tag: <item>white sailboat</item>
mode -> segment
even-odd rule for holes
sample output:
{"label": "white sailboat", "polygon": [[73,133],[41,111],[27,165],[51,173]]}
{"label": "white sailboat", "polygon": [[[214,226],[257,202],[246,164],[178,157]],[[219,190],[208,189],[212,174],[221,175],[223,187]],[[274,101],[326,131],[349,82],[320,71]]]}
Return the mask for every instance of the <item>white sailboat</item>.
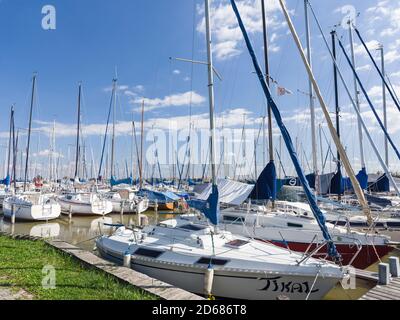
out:
{"label": "white sailboat", "polygon": [[292,299],[321,299],[343,276],[341,268],[333,264],[316,260],[312,258],[304,259],[299,255],[273,245],[262,243],[221,231],[215,234],[213,228],[179,219],[171,219],[163,222],[156,226],[148,226],[141,230],[137,229],[131,230],[121,227],[110,237],[103,236],[97,240],[96,244],[100,254],[106,258],[121,263],[124,259],[126,252],[132,255],[131,267],[135,270],[192,292],[206,295],[205,286],[210,285],[212,294],[219,297],[242,299],[253,299],[272,300],[283,294]]}
{"label": "white sailboat", "polygon": [[[6,218],[15,218],[15,220],[40,221],[45,221],[58,218],[60,215],[61,209],[59,204],[54,201],[52,195],[48,194],[49,195],[44,194],[27,192],[28,178],[29,155],[32,121],[32,114],[35,95],[36,75],[35,73],[32,80],[32,88],[30,109],[29,122],[27,147],[26,152],[25,173],[23,193],[5,197],[3,203],[3,211]],[[14,173],[15,171],[15,151],[14,153]],[[14,131],[14,123],[12,126]]]}
{"label": "white sailboat", "polygon": [[143,213],[148,209],[149,205],[149,201],[147,198],[143,198],[138,196],[133,192],[121,190],[120,192],[114,191],[110,191],[103,194],[104,199],[109,200],[112,204],[112,212],[121,212],[122,208],[124,213]]}
{"label": "white sailboat", "polygon": [[89,215],[87,216],[96,215],[105,215],[113,211],[113,205],[111,201],[102,198],[99,194],[93,193],[71,193],[57,197],[57,202],[61,205],[61,209],[63,213],[67,214],[71,213],[73,215]]}
{"label": "white sailboat", "polygon": [[11,219],[12,215],[15,214],[15,219],[23,221],[45,221],[55,219],[59,217],[61,212],[60,205],[50,196],[38,193],[23,193],[25,194],[15,195],[6,198],[3,202],[3,210],[5,218]]}
{"label": "white sailboat", "polygon": [[[63,213],[74,215],[104,215],[112,212],[112,203],[109,201],[104,199],[98,194],[94,192],[73,192],[57,197],[57,200],[61,207]],[[74,188],[80,187],[80,183],[78,178],[78,174],[80,150],[80,137],[81,115],[81,107],[82,85],[80,82],[79,86],[78,99],[78,108],[77,131],[75,165],[74,184]]]}

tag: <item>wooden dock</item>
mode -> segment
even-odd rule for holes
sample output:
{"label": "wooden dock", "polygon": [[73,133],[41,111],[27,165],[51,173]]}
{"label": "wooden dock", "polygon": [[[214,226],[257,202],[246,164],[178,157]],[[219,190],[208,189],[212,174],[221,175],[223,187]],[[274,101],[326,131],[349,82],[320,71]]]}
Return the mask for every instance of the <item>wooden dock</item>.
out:
{"label": "wooden dock", "polygon": [[359,300],[400,300],[400,278],[393,278],[389,284],[387,285],[378,285],[373,288],[360,298]]}
{"label": "wooden dock", "polygon": [[164,300],[206,300],[202,297],[189,292],[153,278],[128,268],[117,265],[101,258],[88,251],[79,248],[66,242],[55,240],[49,240],[45,242],[55,248],[77,259],[87,265],[107,273],[117,278],[121,281],[125,282],[152,294]]}
{"label": "wooden dock", "polygon": [[360,269],[356,269],[356,276],[357,278],[365,280],[378,282],[379,278],[378,272],[373,272],[365,270]]}

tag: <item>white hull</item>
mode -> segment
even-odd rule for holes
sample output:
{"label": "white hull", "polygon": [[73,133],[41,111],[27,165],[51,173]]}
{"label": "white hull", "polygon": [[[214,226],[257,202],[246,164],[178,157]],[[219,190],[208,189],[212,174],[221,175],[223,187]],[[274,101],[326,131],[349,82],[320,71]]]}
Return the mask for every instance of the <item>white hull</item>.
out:
{"label": "white hull", "polygon": [[[312,300],[318,300],[323,298],[335,285],[339,279],[337,278],[327,278],[318,280],[313,288],[312,288],[315,277],[307,277],[293,274],[289,275],[274,273],[257,273],[239,269],[237,270],[215,270],[212,291],[213,295],[217,297],[250,300],[275,300],[281,295],[289,297],[292,300],[305,300],[312,287],[309,299]],[[200,295],[204,295],[205,274],[208,267],[195,267],[192,265],[188,265],[168,263],[163,263],[149,259],[140,259],[136,258],[132,263],[131,268],[149,276],[183,289]],[[123,254],[108,250],[98,245],[99,252],[102,256],[116,262],[123,262]]]}
{"label": "white hull", "polygon": [[58,203],[61,205],[61,209],[63,213],[67,214],[71,213],[73,215],[85,215],[89,216],[98,215],[103,216],[107,214],[112,212],[113,207],[111,201],[104,199],[100,198],[98,194],[92,193],[71,193],[57,198]]}
{"label": "white hull", "polygon": [[68,214],[71,212],[72,215],[98,215],[102,216],[111,212],[112,212],[112,202],[103,200],[92,202],[81,202],[71,201],[60,198],[59,197],[58,201],[61,206],[61,209],[64,214]]}
{"label": "white hull", "polygon": [[142,229],[131,230],[121,227],[111,236],[103,236],[96,241],[97,248],[102,256],[121,264],[125,253],[129,252],[132,256],[131,265],[133,269],[173,285],[198,294],[205,294],[206,273],[210,263],[213,267],[214,273],[211,292],[214,296],[237,299],[259,299],[263,300],[274,299],[283,294],[290,299],[305,300],[310,292],[309,299],[320,299],[344,277],[344,271],[339,267],[329,262],[308,258],[299,263],[302,255],[278,247],[274,245],[252,240],[219,230],[217,234],[212,235],[209,227],[178,218],[164,221],[156,226],[148,226]]}
{"label": "white hull", "polygon": [[113,212],[115,212],[120,213],[121,211],[122,204],[124,204],[123,207],[124,208],[123,212],[126,213],[130,214],[135,213],[141,213],[145,212],[148,208],[149,204],[147,199],[140,199],[138,203],[132,202],[134,201],[123,202],[120,200],[110,200],[112,203]]}
{"label": "white hull", "polygon": [[42,204],[44,205],[38,204],[39,205],[30,204],[16,203],[12,201],[12,197],[5,199],[3,203],[3,210],[5,218],[11,219],[12,215],[12,206],[15,206],[15,220],[34,221],[46,221],[58,218],[60,216],[61,210],[60,205],[56,203]]}

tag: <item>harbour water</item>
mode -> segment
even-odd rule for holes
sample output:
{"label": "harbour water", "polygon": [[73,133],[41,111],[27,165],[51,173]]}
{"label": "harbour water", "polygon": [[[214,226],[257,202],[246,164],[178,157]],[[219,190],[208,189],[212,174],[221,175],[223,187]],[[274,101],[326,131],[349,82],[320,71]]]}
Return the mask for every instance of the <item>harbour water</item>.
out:
{"label": "harbour water", "polygon": [[[108,224],[123,224],[127,226],[137,225],[137,216],[125,214],[122,216],[119,214],[110,214],[103,217],[91,217],[73,216],[70,222],[68,216],[63,215],[58,219],[47,222],[18,222],[13,225],[0,214],[0,231],[16,234],[24,234],[37,237],[52,238],[56,238],[70,243],[86,250],[93,252],[95,238],[102,234],[110,234],[114,228]],[[326,295],[325,300],[356,300],[369,291],[376,284],[370,281],[357,279],[355,289],[344,289],[340,283]],[[158,215],[148,210],[145,214],[148,218],[150,223],[156,223],[157,219],[161,221],[175,216],[169,212],[159,212]],[[389,256],[400,256],[400,250],[396,249],[382,259],[383,262],[387,262]],[[372,271],[377,271],[379,262],[366,269]]]}

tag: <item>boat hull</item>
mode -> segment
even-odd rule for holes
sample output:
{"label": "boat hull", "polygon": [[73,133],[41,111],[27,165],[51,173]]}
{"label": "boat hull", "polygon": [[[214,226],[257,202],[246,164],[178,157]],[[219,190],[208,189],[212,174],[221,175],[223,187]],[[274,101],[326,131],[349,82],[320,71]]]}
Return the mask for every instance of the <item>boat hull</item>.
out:
{"label": "boat hull", "polygon": [[[218,297],[236,299],[259,300],[277,300],[279,297],[284,296],[292,300],[305,300],[309,294],[309,299],[318,300],[323,298],[340,279],[333,277],[320,277],[313,286],[315,278],[310,276],[292,274],[266,273],[257,273],[239,269],[233,270],[215,269],[212,288],[212,294]],[[207,267],[200,267],[192,265],[159,261],[154,259],[136,257],[132,258],[131,267],[134,270],[145,274],[149,276],[196,294],[203,295],[204,291],[205,278]],[[97,242],[97,249],[101,256],[116,263],[121,264],[123,260],[122,254],[104,246],[100,238]]]}
{"label": "boat hull", "polygon": [[[170,202],[166,203],[158,203],[158,210],[161,210],[170,211],[174,210],[175,206],[173,202]],[[155,209],[155,205],[156,204],[152,203],[150,205],[149,203],[149,208],[154,210]]]}
{"label": "boat hull", "polygon": [[[375,263],[382,257],[386,255],[394,249],[388,245],[375,245],[375,251],[372,245],[362,245],[362,248],[352,263],[352,266],[359,269],[364,269]],[[310,243],[289,242],[285,243],[281,241],[263,241],[266,242],[270,242],[280,247],[287,248],[287,247],[291,250],[297,252],[310,252],[316,248],[316,244],[310,245]],[[354,256],[358,252],[358,248],[354,245],[348,244],[335,244],[338,251],[343,259],[342,262],[343,265],[347,265],[350,263]],[[327,249],[325,245],[324,247],[320,249],[318,253],[313,256],[315,258],[327,258],[326,255]],[[264,240],[258,239],[262,241]]]}
{"label": "boat hull", "polygon": [[[15,219],[18,221],[46,221],[56,219],[60,216],[61,210],[60,205],[54,203],[51,204],[39,205],[35,205],[15,204]],[[3,209],[4,215],[7,219],[11,219],[12,215],[12,203],[5,200],[3,203]]]}
{"label": "boat hull", "polygon": [[109,201],[102,201],[98,204],[90,203],[91,202],[84,203],[86,202],[67,201],[62,199],[58,199],[58,201],[61,206],[61,210],[63,214],[68,214],[71,212],[72,215],[95,216],[102,216],[111,212],[112,212],[112,203]]}

